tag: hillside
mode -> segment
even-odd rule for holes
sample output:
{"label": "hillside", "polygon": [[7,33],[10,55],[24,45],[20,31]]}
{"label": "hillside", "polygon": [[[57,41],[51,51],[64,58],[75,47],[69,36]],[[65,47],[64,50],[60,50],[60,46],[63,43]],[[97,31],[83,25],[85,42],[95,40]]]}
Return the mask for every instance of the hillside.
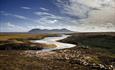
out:
{"label": "hillside", "polygon": [[67,29],[63,28],[65,29],[50,29],[52,30],[44,29],[33,29],[28,32],[30,33],[41,33],[39,34],[44,33],[70,33],[74,32]]}

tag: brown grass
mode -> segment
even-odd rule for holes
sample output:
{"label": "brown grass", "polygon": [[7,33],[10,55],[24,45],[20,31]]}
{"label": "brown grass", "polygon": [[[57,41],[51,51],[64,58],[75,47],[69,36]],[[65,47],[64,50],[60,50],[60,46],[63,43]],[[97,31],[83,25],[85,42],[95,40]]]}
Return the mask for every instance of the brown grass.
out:
{"label": "brown grass", "polygon": [[49,37],[54,36],[59,36],[56,34],[0,34],[0,43],[1,41],[0,45],[0,49],[3,49],[1,50],[5,49],[9,50],[7,49],[14,50],[19,50],[17,49],[21,50],[25,49],[23,50],[27,49],[26,50],[30,49],[31,50],[33,49],[36,50],[34,49],[38,50],[40,48],[53,48],[57,46],[53,44],[47,44],[41,43],[43,44],[37,43],[33,43],[29,41],[32,40],[37,40],[42,39],[46,37],[47,37],[51,36]]}
{"label": "brown grass", "polygon": [[0,40],[4,40],[13,39],[31,39],[29,38],[36,39],[34,38],[40,39],[47,36],[48,35],[42,34],[0,34]]}

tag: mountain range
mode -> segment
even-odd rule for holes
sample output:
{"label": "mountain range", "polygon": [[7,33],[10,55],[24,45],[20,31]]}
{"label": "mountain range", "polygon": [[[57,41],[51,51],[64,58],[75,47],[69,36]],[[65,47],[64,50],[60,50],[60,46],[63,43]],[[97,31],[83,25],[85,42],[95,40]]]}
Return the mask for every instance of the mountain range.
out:
{"label": "mountain range", "polygon": [[41,29],[35,28],[37,29],[32,29],[28,32],[31,33],[71,33],[74,32],[67,29],[63,28],[64,29],[50,29],[52,30],[45,29]]}

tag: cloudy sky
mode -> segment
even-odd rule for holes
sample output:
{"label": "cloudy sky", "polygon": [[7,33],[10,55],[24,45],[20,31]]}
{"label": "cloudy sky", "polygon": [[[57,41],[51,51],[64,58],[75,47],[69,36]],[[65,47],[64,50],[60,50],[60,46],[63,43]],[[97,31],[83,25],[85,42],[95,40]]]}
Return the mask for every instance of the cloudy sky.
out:
{"label": "cloudy sky", "polygon": [[115,32],[115,0],[0,0],[0,32],[23,32],[28,31],[34,28],[47,29],[59,29],[66,28],[73,31],[90,32],[96,32],[101,31],[108,32],[106,31],[112,32],[110,31]]}

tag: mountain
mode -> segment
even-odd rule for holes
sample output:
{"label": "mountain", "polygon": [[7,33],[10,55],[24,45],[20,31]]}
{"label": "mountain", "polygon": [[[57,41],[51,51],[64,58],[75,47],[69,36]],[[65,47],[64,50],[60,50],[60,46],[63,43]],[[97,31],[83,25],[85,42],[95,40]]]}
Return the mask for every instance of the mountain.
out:
{"label": "mountain", "polygon": [[33,29],[28,32],[30,33],[70,33],[74,32],[67,29],[63,28],[65,29],[54,29],[50,30],[46,29]]}

